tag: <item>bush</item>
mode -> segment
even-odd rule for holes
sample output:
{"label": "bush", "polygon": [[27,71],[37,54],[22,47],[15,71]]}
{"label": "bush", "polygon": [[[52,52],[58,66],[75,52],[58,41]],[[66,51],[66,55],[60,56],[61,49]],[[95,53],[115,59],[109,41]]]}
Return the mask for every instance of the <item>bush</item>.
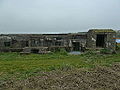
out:
{"label": "bush", "polygon": [[100,53],[105,54],[111,54],[112,53],[110,49],[102,49],[100,52]]}
{"label": "bush", "polygon": [[96,55],[96,51],[92,50],[90,50],[86,51],[83,55],[88,55],[86,56],[92,55]]}
{"label": "bush", "polygon": [[58,50],[53,53],[63,55],[68,55],[67,51],[63,48],[59,48]]}
{"label": "bush", "polygon": [[63,55],[67,55],[68,54],[66,50],[64,49],[60,49],[60,54]]}
{"label": "bush", "polygon": [[116,50],[120,50],[120,45],[118,43],[116,46]]}

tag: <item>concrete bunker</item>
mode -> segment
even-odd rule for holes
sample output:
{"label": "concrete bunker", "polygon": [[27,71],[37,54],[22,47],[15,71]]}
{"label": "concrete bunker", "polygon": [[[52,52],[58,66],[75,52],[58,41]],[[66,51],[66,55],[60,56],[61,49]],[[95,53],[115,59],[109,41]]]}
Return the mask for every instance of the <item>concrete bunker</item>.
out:
{"label": "concrete bunker", "polygon": [[92,50],[96,49],[100,49],[107,48],[111,50],[115,50],[116,46],[116,42],[114,38],[116,37],[116,32],[114,30],[110,29],[93,29],[86,32],[73,33],[63,34],[6,34],[1,34],[0,37],[0,52],[8,51],[13,52],[17,51],[16,52],[33,53],[39,53],[43,54],[45,53],[49,53],[49,51],[53,51],[53,52],[60,49],[64,49],[69,52],[72,51],[80,51],[84,52],[87,49],[92,49]]}
{"label": "concrete bunker", "polygon": [[86,47],[89,49],[102,49],[107,48],[105,49],[115,50],[116,46],[116,42],[114,38],[116,37],[116,32],[114,30],[110,29],[91,29],[93,30],[89,30],[87,34],[87,42]]}

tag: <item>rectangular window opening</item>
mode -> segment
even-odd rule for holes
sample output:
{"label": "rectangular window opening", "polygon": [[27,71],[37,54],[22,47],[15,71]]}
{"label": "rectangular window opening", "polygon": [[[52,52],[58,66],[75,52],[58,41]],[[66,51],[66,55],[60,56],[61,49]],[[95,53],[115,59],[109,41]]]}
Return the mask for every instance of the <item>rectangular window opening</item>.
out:
{"label": "rectangular window opening", "polygon": [[10,47],[10,42],[4,42],[4,46],[6,47]]}
{"label": "rectangular window opening", "polygon": [[96,47],[100,48],[104,48],[105,46],[105,40],[107,35],[105,34],[97,34],[96,43]]}

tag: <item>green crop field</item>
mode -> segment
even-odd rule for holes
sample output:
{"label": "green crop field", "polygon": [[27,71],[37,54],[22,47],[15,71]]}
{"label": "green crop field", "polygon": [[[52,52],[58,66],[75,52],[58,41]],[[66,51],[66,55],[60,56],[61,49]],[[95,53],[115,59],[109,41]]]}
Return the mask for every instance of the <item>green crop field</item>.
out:
{"label": "green crop field", "polygon": [[18,53],[0,53],[0,80],[7,80],[15,78],[16,79],[23,79],[30,76],[37,75],[38,72],[49,72],[47,71],[55,70],[59,69],[59,70],[75,68],[91,68],[100,65],[106,65],[108,66],[115,62],[120,62],[120,54],[105,55],[93,53],[89,53],[78,55],[69,55],[65,53],[55,53],[42,55],[36,54],[25,55],[21,55]]}

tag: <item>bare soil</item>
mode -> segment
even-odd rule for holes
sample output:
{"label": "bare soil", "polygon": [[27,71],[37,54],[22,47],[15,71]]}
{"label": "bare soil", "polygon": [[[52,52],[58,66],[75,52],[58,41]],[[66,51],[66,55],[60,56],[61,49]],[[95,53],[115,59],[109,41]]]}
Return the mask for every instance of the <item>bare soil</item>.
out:
{"label": "bare soil", "polygon": [[103,66],[98,66],[95,68],[89,70],[87,69],[73,69],[69,70],[65,69],[60,71],[61,70],[56,71],[44,72],[39,72],[40,75],[36,76],[30,77],[24,80],[15,81],[13,80],[4,82],[0,82],[0,90],[120,90],[120,64],[115,64],[109,67]]}

